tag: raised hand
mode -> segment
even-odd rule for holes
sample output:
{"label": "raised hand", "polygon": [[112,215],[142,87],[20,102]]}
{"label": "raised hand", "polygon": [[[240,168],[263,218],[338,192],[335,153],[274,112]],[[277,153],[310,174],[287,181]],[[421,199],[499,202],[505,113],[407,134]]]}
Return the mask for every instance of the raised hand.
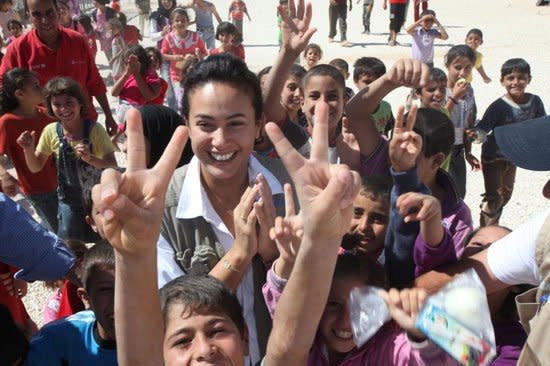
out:
{"label": "raised hand", "polygon": [[128,58],[127,69],[129,74],[138,74],[140,71],[141,65],[136,55],[130,55]]}
{"label": "raised hand", "polygon": [[164,206],[164,198],[170,179],[180,157],[187,140],[188,132],[186,127],[178,127],[172,137],[161,158],[152,169],[146,169],[146,151],[140,112],[136,109],[131,109],[126,114],[128,142],[127,152],[127,171],[121,173],[113,169],[108,169],[103,172],[100,184],[93,187],[92,194],[94,203],[104,218],[104,230],[106,238],[118,252],[130,255],[150,255],[151,251],[156,249],[156,243],[159,236],[161,219]]}
{"label": "raised hand", "polygon": [[235,234],[234,247],[239,249],[243,256],[251,259],[258,251],[258,236],[256,228],[257,216],[254,206],[255,200],[259,192],[259,184],[254,184],[256,185],[247,188],[243,194],[239,203],[233,211],[233,217]]}
{"label": "raised hand", "polygon": [[258,201],[254,203],[254,207],[258,220],[259,227],[258,238],[258,253],[265,263],[269,263],[276,259],[278,253],[276,245],[270,236],[270,229],[275,225],[276,210],[273,202],[272,193],[268,183],[262,174],[258,174],[256,179],[259,190],[260,197]]}
{"label": "raised hand", "polygon": [[299,53],[303,51],[309,42],[312,36],[316,32],[316,28],[310,28],[310,24],[312,16],[312,10],[311,3],[304,4],[304,0],[297,0],[299,5],[295,6],[295,0],[288,0],[288,12],[280,5],[277,7],[282,20],[281,26],[282,32],[282,42],[285,49]]}
{"label": "raised hand", "polygon": [[423,144],[422,139],[418,134],[413,131],[416,120],[417,111],[417,107],[413,106],[409,112],[407,119],[404,118],[404,107],[400,106],[397,113],[393,135],[389,145],[389,156],[393,169],[398,172],[410,170],[416,166],[416,161],[419,155],[422,151]]}
{"label": "raised hand", "polygon": [[91,154],[89,148],[90,147],[86,144],[80,143],[75,146],[75,150],[77,157],[78,157],[82,160],[88,163],[90,162]]}
{"label": "raised hand", "polygon": [[36,131],[30,131],[26,130],[18,137],[16,141],[21,148],[26,149],[34,149],[36,144]]}
{"label": "raised hand", "polygon": [[431,220],[437,217],[439,222],[441,221],[441,206],[439,200],[433,196],[414,192],[408,192],[398,197],[396,203],[396,207],[399,211],[405,222],[418,221],[426,221]]}
{"label": "raised hand", "polygon": [[408,59],[398,59],[392,67],[383,77],[395,87],[402,86],[416,88],[426,85],[430,77],[430,70],[427,65],[418,60]]}
{"label": "raised hand", "polygon": [[426,336],[419,330],[415,327],[416,318],[427,297],[426,291],[424,289],[414,288],[409,289],[404,289],[400,291],[395,289],[391,289],[387,292],[382,290],[378,293],[384,300],[388,306],[389,312],[396,323],[410,335],[414,337],[418,342],[426,339]]}

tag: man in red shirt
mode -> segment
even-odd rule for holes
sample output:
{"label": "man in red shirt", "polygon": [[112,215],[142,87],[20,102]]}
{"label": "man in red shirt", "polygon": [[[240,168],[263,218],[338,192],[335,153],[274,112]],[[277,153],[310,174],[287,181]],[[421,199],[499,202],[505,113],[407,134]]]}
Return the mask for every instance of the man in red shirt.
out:
{"label": "man in red shirt", "polygon": [[[89,95],[91,105],[93,105],[90,97],[94,96],[104,112],[107,131],[111,134],[115,133],[117,127],[112,115],[106,93],[106,88],[84,38],[76,32],[59,26],[59,18],[57,6],[55,0],[27,0],[29,19],[33,27],[31,31],[17,39],[8,46],[0,68],[0,80],[6,72],[15,67],[27,68],[36,72],[39,77],[40,84],[44,85],[47,81],[57,76],[67,76],[77,81]],[[91,120],[96,121],[98,116],[95,108],[91,108],[87,117]]]}
{"label": "man in red shirt", "polygon": [[[347,0],[330,0],[329,9],[329,23],[330,27],[329,36],[329,42],[333,42],[333,40],[336,34],[336,24],[339,18],[340,21],[339,26],[340,26],[341,46],[346,47],[350,45],[346,38],[347,26]],[[352,0],[349,0],[349,11],[353,10],[352,9]]]}

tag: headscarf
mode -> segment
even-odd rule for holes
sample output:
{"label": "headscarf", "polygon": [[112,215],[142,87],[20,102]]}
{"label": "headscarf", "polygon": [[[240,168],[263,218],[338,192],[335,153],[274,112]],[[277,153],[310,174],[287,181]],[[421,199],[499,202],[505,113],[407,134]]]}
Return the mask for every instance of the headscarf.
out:
{"label": "headscarf", "polygon": [[171,11],[176,8],[177,4],[176,5],[176,0],[172,0],[172,6],[168,9],[165,8],[162,4],[162,0],[158,0],[158,6],[157,10],[152,13],[150,17],[152,19],[154,19],[158,21],[160,18],[164,18],[169,19]]}

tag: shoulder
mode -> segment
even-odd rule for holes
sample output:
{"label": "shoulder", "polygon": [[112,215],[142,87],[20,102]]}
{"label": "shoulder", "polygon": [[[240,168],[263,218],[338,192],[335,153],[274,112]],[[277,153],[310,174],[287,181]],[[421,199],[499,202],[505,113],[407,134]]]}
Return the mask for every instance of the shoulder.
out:
{"label": "shoulder", "polygon": [[10,54],[17,53],[22,53],[20,52],[26,50],[36,42],[36,36],[35,34],[36,30],[32,28],[32,30],[17,38],[8,45],[6,49],[6,57]]}
{"label": "shoulder", "polygon": [[173,207],[177,207],[181,193],[186,174],[189,165],[185,165],[175,170],[170,181],[166,194],[165,201],[165,208]]}

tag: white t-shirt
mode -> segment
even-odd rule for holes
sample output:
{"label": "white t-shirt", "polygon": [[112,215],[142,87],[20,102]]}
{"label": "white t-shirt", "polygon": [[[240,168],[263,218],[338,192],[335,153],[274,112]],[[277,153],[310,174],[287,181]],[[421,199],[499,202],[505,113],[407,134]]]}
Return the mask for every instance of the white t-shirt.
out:
{"label": "white t-shirt", "polygon": [[508,235],[492,244],[488,249],[487,258],[489,267],[498,280],[508,285],[529,284],[538,286],[542,280],[535,258],[536,241],[543,224],[546,219],[550,214],[550,209],[549,209],[535,216]]}

